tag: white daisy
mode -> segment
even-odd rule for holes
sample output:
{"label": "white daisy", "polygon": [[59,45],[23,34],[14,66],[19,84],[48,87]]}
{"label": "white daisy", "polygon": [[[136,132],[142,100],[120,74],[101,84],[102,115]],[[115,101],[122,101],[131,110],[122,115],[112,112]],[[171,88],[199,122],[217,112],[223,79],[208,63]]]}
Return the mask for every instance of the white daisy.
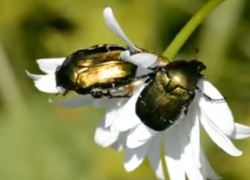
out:
{"label": "white daisy", "polygon": [[[213,141],[224,151],[233,156],[239,156],[243,153],[234,146],[230,139],[242,139],[250,136],[250,128],[246,126],[234,122],[231,111],[226,102],[220,103],[214,103],[207,101],[204,97],[197,94],[193,102],[190,106],[187,116],[180,120],[170,128],[162,132],[155,132],[144,125],[135,113],[135,103],[140,93],[146,84],[135,89],[133,96],[122,106],[114,111],[110,117],[107,112],[105,122],[109,122],[110,127],[120,133],[115,143],[110,146],[119,151],[123,150],[125,154],[125,169],[129,172],[137,168],[143,161],[147,157],[158,178],[163,180],[164,178],[161,156],[161,145],[164,141],[164,149],[165,159],[167,163],[169,175],[171,180],[185,180],[186,175],[190,180],[217,179],[221,179],[214,171],[210,165],[205,155],[200,143],[200,123]],[[157,57],[148,53],[141,53],[137,55],[130,56],[130,52],[124,52],[121,57],[125,60],[129,61],[144,67],[155,65]],[[198,86],[204,93],[215,99],[219,99],[223,98],[219,91],[208,81],[203,79],[199,81]],[[112,19],[113,25],[107,24],[114,33],[130,42],[128,38],[124,38],[125,35],[114,18],[111,8],[105,8],[104,13],[105,21]],[[98,144],[105,146],[103,142],[108,141],[102,139],[102,133],[96,135],[96,140]],[[105,133],[112,136],[110,129],[106,129]]]}
{"label": "white daisy", "polygon": [[[135,103],[141,91],[144,87],[142,86],[125,105],[120,111],[114,122],[114,128],[118,131],[128,133],[125,142],[124,139],[118,140],[124,143],[125,162],[124,166],[127,171],[132,171],[138,167],[147,156],[156,174],[159,179],[164,179],[161,157],[160,157],[161,145],[164,141],[164,147],[165,157],[168,167],[169,175],[171,180],[180,180],[185,179],[185,174],[191,180],[211,178],[209,179],[219,179],[219,177],[213,170],[209,164],[200,144],[200,123],[211,138],[219,147],[232,156],[239,156],[243,153],[237,149],[229,139],[242,139],[250,136],[250,128],[240,124],[234,123],[232,115],[227,103],[218,103],[218,104],[207,101],[203,96],[197,96],[195,100],[190,106],[187,116],[177,121],[179,122],[163,132],[155,132],[144,125],[140,120],[135,113]],[[222,98],[222,96],[212,84],[205,80],[200,80],[198,86],[207,94],[216,99],[218,98]]]}
{"label": "white daisy", "polygon": [[[164,179],[161,157],[160,156],[161,145],[164,141],[165,160],[166,159],[171,180],[184,180],[186,174],[190,180],[196,180],[209,178],[212,179],[219,179],[219,177],[212,169],[201,147],[199,138],[200,122],[212,139],[218,146],[231,155],[238,156],[242,154],[231,142],[229,139],[242,139],[250,136],[250,128],[240,124],[234,123],[230,109],[226,103],[214,104],[205,100],[203,97],[198,96],[190,106],[188,115],[172,127],[163,132],[156,132],[143,125],[140,120],[135,114],[135,103],[138,96],[145,85],[139,85],[135,87],[133,97],[129,99],[94,99],[89,96],[77,96],[71,99],[54,102],[56,104],[69,108],[73,108],[91,104],[95,107],[107,107],[107,112],[96,131],[95,138],[96,143],[104,147],[110,146],[119,151],[123,150],[125,154],[125,161],[124,166],[127,171],[132,171],[138,167],[147,156],[150,163],[156,174],[159,179]],[[58,89],[56,87],[54,74],[57,67],[62,64],[64,58],[57,58],[53,59],[41,59],[36,61],[40,68],[47,75],[37,75],[26,72],[33,80],[38,90],[47,93],[57,93]],[[122,39],[126,42],[132,53],[139,49],[126,37],[113,15],[111,8],[104,9],[104,19],[109,28]],[[148,67],[157,62],[157,56],[149,53],[141,53],[130,56],[130,52],[124,52],[121,57],[125,60],[127,60],[144,67]],[[213,98],[221,98],[222,96],[211,83],[202,79],[198,85],[201,90]],[[145,73],[145,71],[138,70],[137,75]]]}

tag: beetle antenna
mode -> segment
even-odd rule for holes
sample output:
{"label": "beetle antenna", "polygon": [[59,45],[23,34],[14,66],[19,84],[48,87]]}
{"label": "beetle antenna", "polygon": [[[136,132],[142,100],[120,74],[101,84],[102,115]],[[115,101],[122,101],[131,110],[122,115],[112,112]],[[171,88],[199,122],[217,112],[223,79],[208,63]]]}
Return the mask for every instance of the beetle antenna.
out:
{"label": "beetle antenna", "polygon": [[195,60],[197,60],[197,56],[199,52],[199,48],[195,48]]}

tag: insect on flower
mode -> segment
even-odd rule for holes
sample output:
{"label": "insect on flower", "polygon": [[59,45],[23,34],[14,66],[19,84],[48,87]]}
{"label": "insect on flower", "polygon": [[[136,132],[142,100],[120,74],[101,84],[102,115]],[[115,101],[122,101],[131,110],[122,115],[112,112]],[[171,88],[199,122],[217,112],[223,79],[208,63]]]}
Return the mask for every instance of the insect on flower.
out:
{"label": "insect on flower", "polygon": [[[38,75],[32,74],[26,71],[29,77],[33,79],[36,87],[41,91],[48,93],[52,93],[57,95],[62,93],[64,97],[68,92],[75,92],[79,95],[91,95],[94,99],[99,99],[103,97],[110,98],[126,98],[130,97],[134,87],[138,85],[137,80],[141,80],[143,78],[141,77],[136,78],[144,73],[143,77],[147,77],[144,75],[150,71],[142,66],[138,67],[138,65],[127,61],[123,61],[123,59],[131,58],[139,62],[145,61],[153,58],[159,64],[167,62],[165,58],[157,55],[153,52],[140,48],[139,48],[128,39],[122,31],[120,37],[126,43],[126,47],[115,44],[107,44],[95,45],[85,49],[81,49],[76,51],[65,58],[43,59],[36,60],[41,70],[45,72],[48,75]],[[112,31],[116,31],[119,25],[111,23],[112,18],[109,11],[108,13],[104,13],[105,21],[108,26]]]}
{"label": "insect on flower", "polygon": [[[231,111],[226,101],[223,101],[223,96],[212,83],[201,77],[196,85],[198,89],[194,86],[191,92],[195,92],[195,97],[192,102],[188,107],[187,115],[172,126],[171,122],[167,120],[163,127],[170,127],[163,131],[158,131],[152,130],[152,124],[156,126],[159,121],[156,117],[153,123],[144,123],[141,119],[148,122],[153,120],[151,118],[148,120],[143,116],[139,117],[139,113],[136,114],[136,104],[141,103],[138,99],[146,101],[152,97],[153,93],[150,91],[157,90],[154,96],[159,97],[165,95],[172,98],[176,98],[173,102],[177,99],[182,100],[182,97],[177,96],[178,92],[177,89],[181,89],[183,83],[172,83],[177,81],[173,78],[181,76],[172,76],[172,72],[177,72],[177,70],[172,68],[172,62],[165,63],[170,65],[172,71],[161,66],[158,55],[146,52],[136,53],[141,51],[129,39],[122,30],[115,18],[110,7],[106,7],[103,12],[105,22],[109,29],[117,35],[128,47],[129,51],[123,51],[120,53],[121,59],[132,63],[137,66],[135,78],[145,74],[148,79],[148,84],[142,82],[133,86],[133,95],[129,98],[117,98],[111,99],[101,98],[97,99],[89,95],[78,95],[70,99],[64,98],[60,101],[52,101],[54,104],[68,108],[76,108],[92,104],[94,108],[106,107],[106,112],[102,120],[96,129],[94,140],[97,144],[103,147],[111,147],[118,151],[124,151],[124,167],[127,172],[131,172],[141,165],[142,161],[147,158],[158,179],[164,180],[163,161],[167,163],[169,179],[174,180],[186,180],[187,178],[191,180],[220,179],[211,166],[202,147],[200,137],[200,130],[202,126],[215,144],[231,156],[241,156],[242,152],[233,144],[231,140],[238,139],[243,139],[250,136],[250,127],[235,122]],[[58,92],[55,75],[56,69],[64,63],[66,57],[60,58],[38,59],[37,63],[40,69],[45,73],[45,75],[26,73],[34,82],[35,87],[40,91],[54,94]],[[146,106],[159,106],[161,101],[157,101],[153,98],[153,103]],[[184,95],[188,92],[188,87],[184,86],[182,90]],[[167,91],[172,84],[179,85],[174,89]],[[190,78],[198,76],[192,73],[188,76],[184,76]],[[163,114],[163,110],[159,109],[155,113]],[[148,93],[142,93],[144,89],[149,88]],[[145,108],[145,113],[150,114],[150,111]],[[213,103],[216,99],[221,103]],[[156,75],[161,75],[162,79]],[[184,106],[179,106],[181,110]],[[185,71],[189,70],[186,66]],[[140,94],[144,96],[139,98]],[[170,78],[167,73],[171,74]],[[151,128],[147,127],[151,124]],[[146,74],[151,73],[151,76]],[[180,112],[176,111],[177,115]],[[161,155],[164,151],[164,156]]]}
{"label": "insect on flower", "polygon": [[96,45],[86,49],[79,50],[75,52],[66,58],[62,65],[58,67],[55,73],[57,87],[64,88],[64,95],[70,91],[74,91],[79,94],[83,95],[90,94],[95,98],[100,98],[104,96],[110,98],[116,98],[129,97],[130,89],[126,94],[120,95],[112,95],[111,92],[128,86],[132,87],[131,83],[135,81],[137,66],[131,63],[120,60],[120,53],[128,49],[120,45],[108,44],[104,44],[102,45]]}
{"label": "insect on flower", "polygon": [[207,94],[203,93],[197,86],[199,79],[204,77],[201,73],[202,70],[206,69],[206,66],[200,61],[195,59],[190,61],[183,60],[179,60],[173,61],[164,66],[156,66],[153,73],[150,73],[148,78],[146,81],[147,84],[140,94],[136,103],[136,113],[143,123],[150,128],[156,131],[162,131],[174,124],[176,120],[180,119],[183,114],[187,115],[188,107],[194,98],[197,90],[199,92],[209,101],[219,102],[225,99],[214,99],[210,98]]}

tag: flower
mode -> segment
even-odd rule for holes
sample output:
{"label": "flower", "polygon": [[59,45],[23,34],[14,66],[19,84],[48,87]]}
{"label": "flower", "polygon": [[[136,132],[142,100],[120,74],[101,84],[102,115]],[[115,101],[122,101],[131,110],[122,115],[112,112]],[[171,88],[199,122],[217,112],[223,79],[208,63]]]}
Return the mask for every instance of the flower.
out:
{"label": "flower", "polygon": [[[171,180],[185,180],[186,175],[190,180],[217,179],[221,178],[215,173],[205,155],[200,143],[200,125],[204,128],[212,140],[223,150],[227,153],[233,156],[239,156],[243,153],[236,148],[230,139],[243,139],[250,136],[250,127],[241,124],[235,123],[231,111],[226,102],[220,103],[213,103],[207,100],[202,96],[197,93],[196,97],[191,104],[187,115],[170,128],[162,132],[157,132],[152,130],[145,126],[137,116],[135,112],[135,104],[138,97],[146,84],[143,84],[135,89],[132,97],[127,101],[125,100],[120,108],[112,110],[112,114],[107,113],[103,122],[109,122],[110,129],[106,129],[105,134],[113,135],[111,129],[115,129],[118,134],[118,139],[110,146],[119,151],[124,151],[125,157],[124,167],[129,172],[137,168],[143,161],[147,157],[158,179],[165,179],[163,169],[161,155],[161,145],[164,141],[164,157],[167,163],[169,175]],[[125,52],[121,54],[122,59],[144,67],[154,66],[157,62],[157,57],[149,53],[141,53],[137,55],[144,58],[135,58],[136,55],[130,55],[130,52]],[[105,21],[112,20],[107,24],[114,33],[130,42],[128,38],[124,34],[115,19],[111,8],[105,8],[104,13]],[[201,79],[197,85],[203,93],[208,94],[211,98],[218,99],[224,98],[220,93],[208,80]],[[105,144],[106,140],[103,132],[95,135],[96,142],[101,145]]]}
{"label": "flower", "polygon": [[[124,151],[125,157],[124,167],[129,172],[137,168],[143,161],[147,157],[158,179],[165,179],[163,169],[161,155],[161,145],[164,141],[164,157],[167,163],[169,175],[171,180],[184,180],[186,175],[191,180],[216,179],[220,178],[214,171],[210,165],[200,144],[200,126],[202,125],[210,137],[219,147],[232,156],[239,156],[243,153],[234,146],[230,139],[242,139],[250,136],[250,128],[242,124],[234,123],[232,114],[226,102],[217,104],[207,101],[197,93],[196,97],[191,104],[187,115],[170,128],[162,132],[156,132],[145,126],[135,114],[135,103],[140,93],[146,84],[142,83],[135,86],[133,96],[129,99],[94,99],[89,96],[76,96],[75,98],[53,102],[54,104],[70,108],[74,108],[92,103],[95,108],[106,107],[107,111],[96,131],[95,136],[95,142],[103,147],[111,147],[118,151]],[[145,68],[157,64],[157,56],[153,54],[143,52],[133,55],[129,54],[140,50],[129,40],[120,27],[112,13],[112,9],[108,7],[104,11],[104,18],[107,26],[125,42],[130,50],[121,54],[122,59],[133,63]],[[63,91],[63,89],[58,90],[56,87],[54,74],[57,67],[62,64],[64,58],[56,58],[52,59],[41,59],[37,60],[39,67],[47,75],[38,75],[27,72],[28,76],[32,78],[37,89],[46,93],[57,93]],[[206,80],[200,80],[198,86],[204,93],[209,94],[210,97],[218,99],[223,98],[220,93],[211,83]],[[137,74],[142,74],[147,72],[142,67],[142,70],[138,70]]]}
{"label": "flower", "polygon": [[[200,123],[211,138],[219,147],[232,156],[239,156],[243,153],[237,149],[229,139],[242,139],[250,136],[250,128],[246,126],[239,124],[233,122],[233,118],[230,110],[226,103],[215,104],[208,101],[202,96],[197,96],[195,100],[190,106],[187,116],[177,121],[179,122],[163,132],[156,132],[145,126],[135,114],[135,103],[141,91],[145,87],[141,87],[124,106],[114,121],[114,127],[120,132],[127,132],[127,136],[125,141],[121,139],[124,143],[125,163],[125,167],[127,171],[132,171],[138,167],[147,156],[151,165],[159,179],[164,179],[161,156],[161,145],[164,141],[164,153],[166,162],[167,162],[169,174],[171,180],[180,180],[185,179],[185,174],[190,180],[207,179],[205,178],[215,179],[219,179],[219,177],[212,169],[204,153],[200,143]],[[214,98],[223,98],[217,90],[212,84],[205,80],[201,80],[197,86]]]}

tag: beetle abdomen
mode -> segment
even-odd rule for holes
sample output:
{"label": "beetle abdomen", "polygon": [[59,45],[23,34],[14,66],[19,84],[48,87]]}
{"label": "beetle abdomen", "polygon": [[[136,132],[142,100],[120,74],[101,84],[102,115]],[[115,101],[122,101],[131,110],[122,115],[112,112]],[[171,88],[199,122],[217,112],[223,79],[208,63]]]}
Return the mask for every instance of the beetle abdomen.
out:
{"label": "beetle abdomen", "polygon": [[76,83],[79,87],[84,88],[89,88],[87,87],[105,89],[119,87],[125,85],[126,85],[125,80],[132,81],[135,75],[137,67],[132,64],[121,61],[111,61],[107,63],[102,63],[95,66],[90,67],[87,71],[80,72],[78,73],[78,77],[76,79]]}
{"label": "beetle abdomen", "polygon": [[131,63],[120,60],[120,52],[127,50],[126,48],[121,46],[110,44],[105,44],[89,47],[91,48],[79,50],[68,56],[62,65],[58,69],[56,72],[56,81],[57,85],[63,88],[68,91],[74,91],[78,93],[83,95],[87,94],[92,93],[93,90],[98,90],[102,91],[103,89],[108,90],[116,90],[116,88],[124,87],[129,85],[133,81],[136,74],[137,66]]}

